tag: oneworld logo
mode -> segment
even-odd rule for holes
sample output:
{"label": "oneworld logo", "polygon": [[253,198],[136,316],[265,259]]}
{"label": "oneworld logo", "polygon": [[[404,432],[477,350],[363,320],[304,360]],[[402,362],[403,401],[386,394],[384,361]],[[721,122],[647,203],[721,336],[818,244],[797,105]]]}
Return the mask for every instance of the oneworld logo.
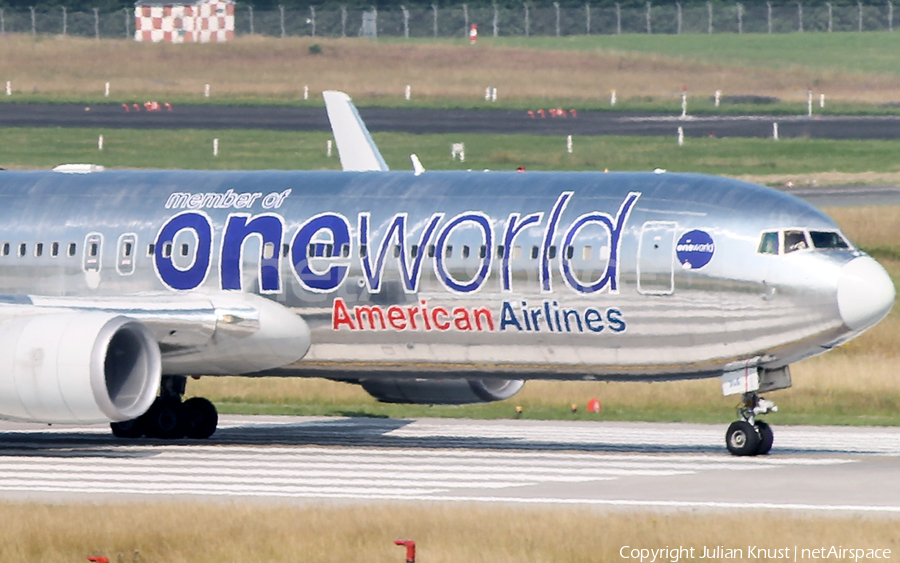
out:
{"label": "oneworld logo", "polygon": [[712,238],[707,232],[700,230],[692,230],[681,236],[676,246],[676,257],[685,269],[698,269],[707,265],[711,260],[715,251],[715,245]]}

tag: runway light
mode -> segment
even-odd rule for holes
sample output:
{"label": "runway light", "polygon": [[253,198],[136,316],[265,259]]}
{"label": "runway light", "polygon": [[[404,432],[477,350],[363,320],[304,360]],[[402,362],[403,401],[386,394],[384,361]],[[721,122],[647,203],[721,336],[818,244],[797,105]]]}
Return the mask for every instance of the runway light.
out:
{"label": "runway light", "polygon": [[406,563],[415,563],[415,559],[416,547],[415,542],[410,540],[395,540],[394,543],[399,546],[404,546],[406,549]]}
{"label": "runway light", "polygon": [[516,416],[517,418],[521,417],[521,416],[523,412],[523,408],[520,406],[516,406],[515,408]]}
{"label": "runway light", "polygon": [[577,404],[574,403],[570,405],[571,412],[574,414],[577,413],[578,408]]}

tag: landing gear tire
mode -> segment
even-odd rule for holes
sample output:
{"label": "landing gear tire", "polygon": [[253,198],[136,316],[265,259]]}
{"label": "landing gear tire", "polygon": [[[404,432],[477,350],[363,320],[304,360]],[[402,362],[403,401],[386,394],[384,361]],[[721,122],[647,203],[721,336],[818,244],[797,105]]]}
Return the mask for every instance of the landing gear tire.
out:
{"label": "landing gear tire", "polygon": [[736,456],[750,456],[757,455],[760,443],[760,437],[755,427],[747,421],[736,421],[731,424],[726,433],[726,444],[730,453]]}
{"label": "landing gear tire", "polygon": [[119,422],[115,422],[110,424],[111,429],[114,436],[120,438],[142,438],[145,432],[142,418],[141,418]]}
{"label": "landing gear tire", "polygon": [[182,405],[182,413],[185,419],[186,437],[194,439],[205,439],[210,437],[216,430],[218,419],[217,411],[214,405],[207,399],[200,397],[196,397],[186,400]]}
{"label": "landing gear tire", "polygon": [[183,405],[178,397],[168,398],[160,397],[143,417],[146,425],[146,435],[151,438],[170,439],[177,439],[184,438],[186,434],[186,426]]}
{"label": "landing gear tire", "polygon": [[756,455],[764,455],[768,454],[772,447],[774,440],[774,434],[770,426],[766,423],[762,421],[756,421],[754,426],[759,436],[759,443],[757,447]]}

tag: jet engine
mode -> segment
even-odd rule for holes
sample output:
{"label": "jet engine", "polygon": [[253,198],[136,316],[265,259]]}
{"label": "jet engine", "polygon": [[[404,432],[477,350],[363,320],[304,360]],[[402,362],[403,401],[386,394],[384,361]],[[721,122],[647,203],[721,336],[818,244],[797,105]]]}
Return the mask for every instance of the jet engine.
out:
{"label": "jet engine", "polygon": [[434,404],[448,405],[492,402],[505,400],[516,394],[525,383],[521,380],[489,379],[380,379],[364,379],[359,382],[363,389],[379,401],[387,403]]}
{"label": "jet engine", "polygon": [[136,418],[148,410],[157,395],[161,378],[161,358],[158,345],[147,327],[138,321],[117,314],[98,312],[79,312],[75,313],[50,313],[17,317],[0,324],[0,418],[21,421],[36,421],[48,423],[94,423],[122,421]]}

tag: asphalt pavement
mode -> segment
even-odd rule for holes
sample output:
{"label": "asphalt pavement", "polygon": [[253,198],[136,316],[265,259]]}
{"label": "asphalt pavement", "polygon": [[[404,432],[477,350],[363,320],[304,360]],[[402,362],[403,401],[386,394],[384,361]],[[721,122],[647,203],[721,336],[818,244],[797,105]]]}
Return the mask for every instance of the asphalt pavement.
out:
{"label": "asphalt pavement", "polygon": [[[565,117],[551,117],[549,113],[530,113],[519,110],[443,110],[388,108],[359,108],[360,114],[371,132],[505,134],[570,135],[593,136],[601,135],[674,136],[679,126],[687,137],[772,137],[774,123],[778,122],[778,133],[781,138],[801,137],[831,139],[900,139],[900,116],[709,116],[689,116],[685,118],[675,115],[594,111],[572,112],[565,108]],[[314,108],[208,105],[161,107],[156,111],[148,111],[142,106],[125,108],[121,105],[95,105],[65,104],[53,105],[0,103],[0,127],[76,127],[154,129],[260,129],[290,131],[330,131],[325,108]]]}

